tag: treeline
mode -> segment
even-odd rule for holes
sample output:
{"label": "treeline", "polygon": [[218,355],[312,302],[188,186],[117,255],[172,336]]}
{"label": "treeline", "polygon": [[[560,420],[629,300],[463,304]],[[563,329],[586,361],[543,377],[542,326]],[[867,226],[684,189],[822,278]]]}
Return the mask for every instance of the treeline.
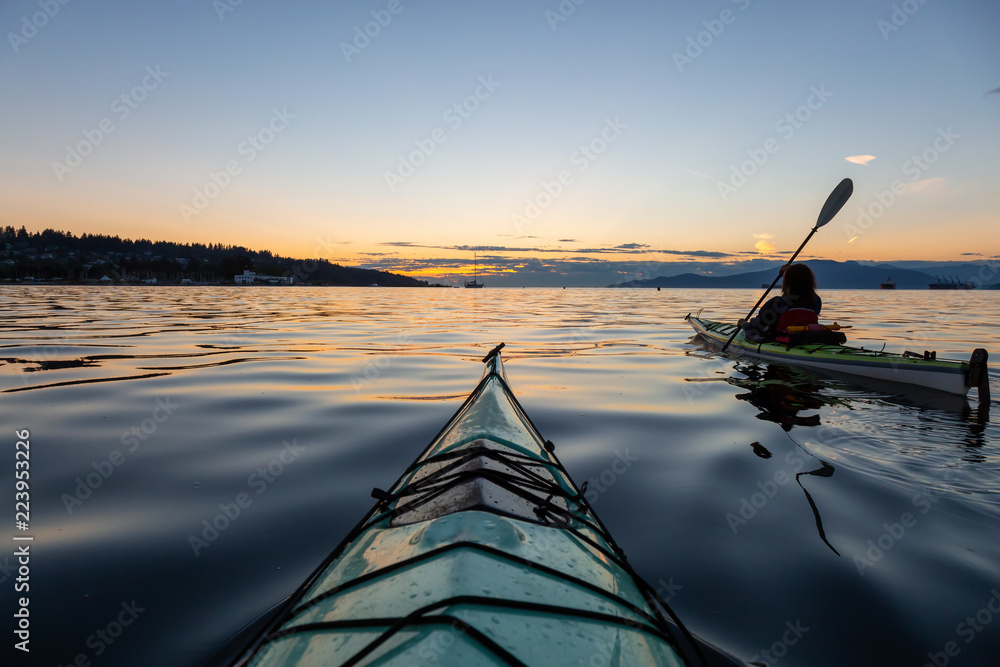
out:
{"label": "treeline", "polygon": [[28,278],[40,280],[91,281],[107,276],[116,281],[138,281],[155,279],[159,282],[178,282],[187,279],[197,282],[232,283],[235,275],[247,270],[270,276],[294,276],[296,283],[360,286],[376,283],[386,286],[425,286],[427,282],[388,272],[342,266],[322,259],[296,259],[235,245],[213,244],[184,244],[165,241],[135,240],[99,234],[76,235],[51,229],[33,233],[9,225],[0,229],[0,274],[4,279],[21,280]]}

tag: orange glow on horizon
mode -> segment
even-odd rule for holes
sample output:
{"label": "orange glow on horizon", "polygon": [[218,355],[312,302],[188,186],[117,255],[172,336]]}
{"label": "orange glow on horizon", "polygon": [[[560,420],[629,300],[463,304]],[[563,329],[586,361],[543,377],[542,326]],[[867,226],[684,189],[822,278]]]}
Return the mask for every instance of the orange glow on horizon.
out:
{"label": "orange glow on horizon", "polygon": [[[336,232],[319,234],[278,234],[259,224],[229,234],[229,228],[149,222],[141,227],[121,214],[98,220],[89,214],[70,223],[67,218],[44,215],[44,211],[33,214],[31,219],[48,218],[46,222],[35,224],[12,222],[15,229],[23,226],[32,234],[51,228],[77,235],[100,234],[134,240],[145,239],[155,242],[237,245],[253,251],[265,251],[295,259],[319,259],[346,266],[374,268],[422,279],[470,280],[476,275],[473,262],[454,259],[456,253],[470,247],[470,238],[410,247],[398,246],[387,253],[387,241],[380,239],[353,240]],[[503,233],[500,239],[474,239],[481,243],[499,243],[488,251],[496,258],[493,262],[479,264],[478,275],[484,278],[514,274],[539,261],[543,271],[563,262],[654,263],[667,274],[671,264],[698,262],[702,272],[711,273],[710,265],[728,266],[752,259],[782,260],[788,254],[773,247],[794,247],[802,239],[783,230],[777,234],[754,234],[757,248],[751,249],[740,239],[703,241],[697,238],[674,241],[659,238],[649,239],[647,252],[616,252],[615,241],[575,239],[572,246],[560,247],[554,238],[512,243]],[[832,224],[811,241],[803,256],[838,261],[887,262],[913,260],[934,261],[977,261],[967,254],[967,236],[935,237],[933,252],[928,251],[926,234],[898,235],[895,231],[899,223],[882,218],[864,234],[849,238],[843,233],[852,221],[851,216]],[[978,234],[980,238],[989,238],[995,221],[975,216],[960,223]],[[703,254],[683,255],[670,247],[678,243],[704,251],[730,254],[719,258],[706,258]],[[990,258],[999,253],[988,247],[982,258]],[[593,254],[576,249],[582,246],[598,249]],[[612,269],[625,276],[632,271]],[[509,251],[503,245],[521,246]],[[335,242],[319,242],[333,237]]]}

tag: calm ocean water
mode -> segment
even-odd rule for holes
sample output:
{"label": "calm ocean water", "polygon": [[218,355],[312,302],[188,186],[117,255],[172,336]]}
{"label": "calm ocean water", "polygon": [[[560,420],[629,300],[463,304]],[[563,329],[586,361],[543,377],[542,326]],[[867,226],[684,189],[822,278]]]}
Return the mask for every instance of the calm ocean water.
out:
{"label": "calm ocean water", "polygon": [[[1000,652],[1000,407],[924,391],[835,379],[721,359],[693,342],[683,315],[704,307],[707,318],[736,319],[756,300],[757,292],[738,290],[255,288],[4,287],[0,288],[0,411],[5,451],[0,492],[7,499],[0,567],[6,652],[12,651],[15,430],[30,430],[31,653],[29,665],[198,665],[223,664],[247,632],[298,586],[372,504],[368,491],[391,483],[452,414],[480,377],[482,353],[503,340],[511,386],[577,482],[600,492],[593,505],[639,572],[665,595],[691,629],[743,658],[771,665],[993,665]],[[849,337],[858,344],[965,358],[974,347],[987,347],[1000,365],[1000,292],[824,291],[825,318],[855,325]],[[990,371],[993,396],[1000,396],[1000,368]]]}

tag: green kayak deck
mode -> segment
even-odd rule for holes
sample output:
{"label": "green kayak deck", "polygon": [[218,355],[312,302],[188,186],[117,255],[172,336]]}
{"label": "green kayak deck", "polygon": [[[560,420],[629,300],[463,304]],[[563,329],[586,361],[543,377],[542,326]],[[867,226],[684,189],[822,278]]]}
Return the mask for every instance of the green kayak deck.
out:
{"label": "green kayak deck", "polygon": [[[726,351],[734,356],[744,356],[763,360],[898,383],[915,385],[959,395],[966,395],[971,387],[979,385],[981,399],[988,390],[987,352],[977,348],[968,362],[939,359],[927,359],[920,355],[894,353],[835,344],[811,344],[791,346],[776,342],[758,343],[747,341],[740,330]],[[698,335],[711,346],[718,349],[724,346],[736,329],[735,325],[688,315],[686,319]]]}
{"label": "green kayak deck", "polygon": [[482,380],[454,416],[389,491],[372,491],[379,501],[295,595],[269,628],[235,664],[261,666],[437,665],[446,666],[493,665],[630,665],[741,664],[687,632],[650,587],[634,573],[617,545],[516,400],[507,382],[497,347],[484,361],[487,365]]}

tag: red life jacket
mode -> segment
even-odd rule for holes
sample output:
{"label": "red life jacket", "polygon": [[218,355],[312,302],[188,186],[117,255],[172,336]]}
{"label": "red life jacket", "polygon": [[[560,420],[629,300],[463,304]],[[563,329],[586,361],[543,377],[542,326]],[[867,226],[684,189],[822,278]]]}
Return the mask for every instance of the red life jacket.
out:
{"label": "red life jacket", "polygon": [[786,331],[788,326],[793,326],[813,324],[818,323],[818,315],[815,311],[805,308],[791,308],[780,316],[777,323],[777,332],[780,334]]}

